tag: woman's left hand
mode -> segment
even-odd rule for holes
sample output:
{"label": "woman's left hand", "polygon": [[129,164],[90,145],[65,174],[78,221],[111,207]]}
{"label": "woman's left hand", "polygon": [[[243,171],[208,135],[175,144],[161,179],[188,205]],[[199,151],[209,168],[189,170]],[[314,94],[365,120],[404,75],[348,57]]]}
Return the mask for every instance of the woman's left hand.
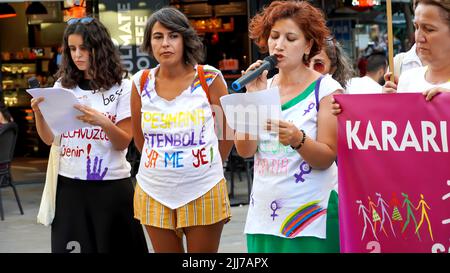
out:
{"label": "woman's left hand", "polygon": [[444,92],[450,92],[450,89],[445,88],[441,87],[436,87],[432,88],[423,92],[422,94],[424,95],[426,100],[429,101],[436,95],[439,93]]}
{"label": "woman's left hand", "polygon": [[96,126],[105,127],[110,121],[111,123],[110,119],[100,112],[88,106],[79,104],[77,104],[73,107],[75,108],[83,113],[85,115],[77,116],[77,118],[83,122]]}
{"label": "woman's left hand", "polygon": [[301,133],[300,131],[293,123],[281,120],[269,120],[267,123],[267,129],[273,132],[278,132],[279,138],[279,142],[284,145],[286,146],[288,145],[296,147],[299,143],[301,140]]}

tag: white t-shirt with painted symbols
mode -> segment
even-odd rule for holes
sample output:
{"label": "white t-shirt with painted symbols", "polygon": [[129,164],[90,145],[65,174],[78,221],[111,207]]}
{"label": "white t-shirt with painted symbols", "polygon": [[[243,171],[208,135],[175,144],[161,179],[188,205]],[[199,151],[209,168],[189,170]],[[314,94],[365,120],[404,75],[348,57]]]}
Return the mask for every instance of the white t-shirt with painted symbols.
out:
{"label": "white t-shirt with painted symbols", "polygon": [[[326,238],[326,230],[327,208],[331,191],[337,189],[337,166],[334,162],[330,167],[324,170],[312,169],[303,159],[300,154],[289,146],[283,146],[274,135],[267,134],[259,137],[257,151],[255,155],[254,170],[254,178],[245,228],[245,234],[266,234],[286,238],[292,238],[302,236],[311,236],[321,238]],[[294,123],[296,127],[303,129],[308,137],[317,139],[317,126],[318,114],[316,102],[337,90],[344,89],[330,75],[326,75],[321,81],[318,97],[316,101],[315,83],[311,84],[307,89],[291,100],[282,105],[282,119]],[[269,87],[273,79],[268,79]]]}
{"label": "white t-shirt with painted symbols", "polygon": [[[127,149],[121,150],[116,150],[103,130],[100,126],[93,126],[67,132],[61,135],[61,152],[59,174],[68,178],[84,180],[112,180],[130,177],[130,165],[126,158]],[[108,90],[104,91],[83,90],[78,86],[71,90],[81,103],[87,105],[104,114],[115,124],[131,116],[130,103],[131,81],[127,79],[123,79],[120,85],[117,84]],[[59,80],[54,86],[61,87]]]}
{"label": "white t-shirt with painted symbols", "polygon": [[[219,152],[218,139],[215,133],[213,116],[206,92],[203,89],[196,73],[190,86],[183,91],[177,97],[170,101],[158,95],[155,86],[156,72],[160,66],[151,69],[145,84],[140,94],[142,106],[141,111],[141,124],[144,137],[144,144],[138,173],[136,177],[140,187],[150,196],[167,207],[174,209],[184,205],[198,198],[206,193],[224,178],[221,156]],[[209,87],[215,79],[224,81],[220,71],[210,65],[203,65],[206,83]],[[140,85],[140,79],[143,71],[140,71],[133,76],[133,81],[136,86],[137,90],[141,90]]]}

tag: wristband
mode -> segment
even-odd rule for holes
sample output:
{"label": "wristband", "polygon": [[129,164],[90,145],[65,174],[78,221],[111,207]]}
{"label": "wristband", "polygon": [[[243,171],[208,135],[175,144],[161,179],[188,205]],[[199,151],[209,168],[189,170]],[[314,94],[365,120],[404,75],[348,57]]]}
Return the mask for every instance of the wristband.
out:
{"label": "wristband", "polygon": [[306,135],[303,129],[300,129],[300,130],[302,133],[302,138],[299,145],[296,147],[292,147],[294,146],[290,145],[292,149],[296,150],[300,149],[303,145],[305,141],[306,137]]}

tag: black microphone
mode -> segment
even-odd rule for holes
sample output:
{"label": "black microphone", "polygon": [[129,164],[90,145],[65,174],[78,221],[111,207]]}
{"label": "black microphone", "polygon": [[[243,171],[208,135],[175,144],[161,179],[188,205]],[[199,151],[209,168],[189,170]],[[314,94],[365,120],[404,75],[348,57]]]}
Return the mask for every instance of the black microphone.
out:
{"label": "black microphone", "polygon": [[35,88],[39,88],[40,86],[40,84],[36,77],[32,76],[34,77],[30,77],[28,80],[29,88],[31,89]]}
{"label": "black microphone", "polygon": [[264,58],[262,63],[259,67],[254,70],[252,70],[247,73],[235,81],[233,82],[231,86],[234,91],[237,91],[241,89],[247,84],[255,79],[261,75],[264,70],[271,70],[275,67],[277,63],[277,59],[275,55],[271,55]]}

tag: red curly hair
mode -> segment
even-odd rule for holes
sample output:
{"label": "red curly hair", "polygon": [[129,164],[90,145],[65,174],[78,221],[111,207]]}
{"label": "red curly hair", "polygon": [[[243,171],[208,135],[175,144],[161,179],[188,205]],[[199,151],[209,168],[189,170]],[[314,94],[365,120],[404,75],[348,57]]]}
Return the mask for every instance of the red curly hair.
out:
{"label": "red curly hair", "polygon": [[313,44],[310,53],[307,58],[304,56],[303,61],[306,66],[312,57],[320,53],[325,40],[329,36],[330,32],[326,24],[323,12],[306,1],[274,1],[269,6],[264,8],[261,12],[252,18],[249,25],[249,37],[253,40],[263,53],[268,52],[268,44],[267,42],[272,28],[276,21],[283,19],[292,19],[299,27],[305,36],[305,40],[312,40]]}

